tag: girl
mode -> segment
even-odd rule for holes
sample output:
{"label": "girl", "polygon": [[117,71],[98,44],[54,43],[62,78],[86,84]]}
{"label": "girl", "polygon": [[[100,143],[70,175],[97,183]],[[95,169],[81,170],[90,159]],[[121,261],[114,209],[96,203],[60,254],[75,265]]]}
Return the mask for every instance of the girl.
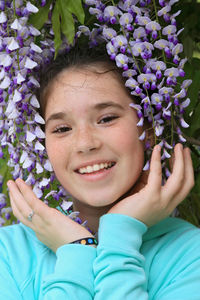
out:
{"label": "girl", "polygon": [[[2,299],[29,300],[71,299],[148,300],[199,300],[200,268],[200,233],[198,228],[182,220],[168,217],[179,203],[186,197],[194,183],[192,163],[188,147],[184,149],[181,144],[175,145],[173,171],[166,183],[162,186],[161,149],[158,144],[153,150],[149,175],[142,173],[144,161],[144,145],[138,138],[141,133],[137,125],[138,119],[135,111],[130,106],[133,100],[125,88],[122,78],[111,62],[104,58],[85,56],[80,58],[68,56],[58,57],[43,74],[40,91],[41,110],[45,119],[46,149],[57,178],[65,189],[73,196],[73,211],[80,211],[80,217],[87,220],[91,232],[57,210],[49,207],[39,200],[22,179],[7,181],[13,210],[15,215],[22,223],[1,229],[0,234],[0,294]],[[94,236],[99,240],[97,245]]]}

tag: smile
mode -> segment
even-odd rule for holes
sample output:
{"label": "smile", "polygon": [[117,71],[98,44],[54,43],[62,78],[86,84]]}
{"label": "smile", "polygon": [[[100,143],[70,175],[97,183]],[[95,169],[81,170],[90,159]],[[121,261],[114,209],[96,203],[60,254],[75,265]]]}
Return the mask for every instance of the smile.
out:
{"label": "smile", "polygon": [[81,174],[90,174],[96,172],[98,172],[100,170],[112,168],[115,164],[115,162],[110,162],[106,163],[103,163],[91,165],[84,167],[81,168],[75,171]]}

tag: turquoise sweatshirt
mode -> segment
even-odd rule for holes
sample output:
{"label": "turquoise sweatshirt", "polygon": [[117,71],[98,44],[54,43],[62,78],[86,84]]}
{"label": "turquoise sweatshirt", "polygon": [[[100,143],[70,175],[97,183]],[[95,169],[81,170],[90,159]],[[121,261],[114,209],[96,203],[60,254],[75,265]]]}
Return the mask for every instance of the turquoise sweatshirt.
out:
{"label": "turquoise sweatshirt", "polygon": [[141,222],[128,216],[116,214],[106,214],[100,218],[99,233],[99,244],[97,248],[84,245],[68,244],[61,247],[54,253],[37,239],[34,232],[29,228],[21,224],[0,228],[0,299],[5,300],[89,300],[93,299],[100,300],[200,300],[200,230],[191,224],[177,218],[167,218],[149,229]]}

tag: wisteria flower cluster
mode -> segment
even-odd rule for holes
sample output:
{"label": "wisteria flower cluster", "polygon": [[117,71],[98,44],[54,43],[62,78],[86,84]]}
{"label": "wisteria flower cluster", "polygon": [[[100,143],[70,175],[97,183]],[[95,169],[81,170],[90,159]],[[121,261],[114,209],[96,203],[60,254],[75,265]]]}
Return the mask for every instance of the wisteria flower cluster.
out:
{"label": "wisteria flower cluster", "polygon": [[[117,67],[121,69],[122,75],[125,79],[125,86],[129,89],[134,100],[130,107],[136,110],[139,120],[137,126],[143,126],[146,119],[149,124],[138,139],[146,141],[146,148],[147,158],[144,170],[148,170],[152,144],[146,139],[149,128],[153,128],[154,136],[154,143],[159,143],[162,147],[162,164],[164,173],[167,178],[170,173],[167,160],[176,141],[185,142],[181,129],[189,126],[184,119],[184,111],[191,101],[187,96],[187,90],[192,80],[184,80],[185,74],[183,69],[186,59],[182,57],[183,46],[179,41],[179,36],[182,31],[177,29],[176,18],[181,12],[173,12],[173,7],[178,0],[125,0],[117,1],[85,0],[85,8],[95,19],[90,27],[79,25],[74,40],[75,44],[83,35],[88,37],[89,47],[96,47],[100,44],[105,44],[105,49],[111,60],[115,61]],[[43,118],[38,114],[39,103],[35,95],[35,89],[39,86],[38,73],[42,65],[48,63],[55,54],[55,45],[53,41],[53,33],[51,21],[51,14],[49,14],[48,25],[40,31],[28,22],[30,15],[38,12],[38,8],[30,2],[21,0],[10,1],[0,0],[0,138],[0,158],[6,161],[13,179],[20,177],[33,186],[33,190],[39,199],[43,199],[47,204],[51,204],[53,200],[74,219],[81,223],[76,212],[70,214],[71,202],[67,201],[68,197],[67,193],[57,182],[43,145],[45,135],[41,128],[44,123]],[[10,217],[10,209],[7,196],[0,193],[0,226]],[[64,40],[62,47],[66,52],[71,48]],[[47,1],[36,1],[38,5],[45,7]],[[4,180],[0,178],[0,185]]]}
{"label": "wisteria flower cluster", "polygon": [[[192,82],[191,80],[182,80],[180,85],[180,78],[185,78],[184,65],[187,59],[180,57],[183,50],[183,46],[179,41],[179,36],[183,29],[177,30],[176,22],[176,18],[180,13],[180,11],[172,13],[173,5],[179,0],[162,1],[140,0],[129,0],[119,1],[117,5],[112,0],[110,4],[105,5],[101,0],[86,0],[90,13],[96,16],[98,22],[98,34],[105,40],[107,52],[111,59],[115,61],[117,66],[123,70],[122,74],[126,79],[126,86],[135,100],[131,105],[137,112],[139,119],[138,126],[144,126],[144,120],[148,120],[154,131],[154,140],[155,144],[159,143],[162,147],[162,152],[163,170],[166,177],[170,175],[166,159],[171,157],[170,152],[176,141],[184,142],[186,141],[182,134],[182,128],[190,127],[183,118],[185,108],[189,105],[190,99],[186,97],[188,88]],[[147,139],[146,146],[147,160],[143,170],[149,169],[149,160],[151,152],[151,145]],[[144,130],[139,139],[144,140],[148,130]]]}
{"label": "wisteria flower cluster", "polygon": [[[63,204],[60,208],[66,210],[71,206],[62,199],[66,199],[66,193],[62,187],[57,183],[50,163],[47,157],[43,143],[45,135],[40,126],[45,123],[43,119],[38,113],[39,103],[35,95],[35,90],[39,87],[38,76],[38,72],[43,64],[47,64],[54,55],[55,49],[54,50],[53,38],[46,38],[46,35],[41,32],[28,23],[29,15],[38,12],[38,8],[28,1],[19,0],[11,1],[5,1],[1,0],[0,3],[0,103],[0,157],[2,161],[6,161],[12,179],[23,178],[29,185],[33,186],[33,190],[37,197],[47,202],[53,199],[56,205]],[[11,218],[11,211],[8,195],[0,193],[0,227]],[[76,212],[71,218],[77,218]],[[0,178],[1,187],[4,179]],[[41,5],[45,5],[45,1],[41,1]]]}

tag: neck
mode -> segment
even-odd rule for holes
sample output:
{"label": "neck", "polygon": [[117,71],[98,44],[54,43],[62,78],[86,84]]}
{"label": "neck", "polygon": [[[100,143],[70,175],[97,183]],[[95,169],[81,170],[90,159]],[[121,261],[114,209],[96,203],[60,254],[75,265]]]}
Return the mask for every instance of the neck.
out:
{"label": "neck", "polygon": [[99,207],[90,206],[90,205],[83,203],[76,199],[73,199],[73,211],[77,211],[80,213],[79,216],[83,222],[84,221],[87,220],[87,225],[94,235],[98,230],[99,224],[99,220],[101,216],[107,213],[116,203],[121,201],[123,199],[131,195],[133,191],[133,187],[131,187],[126,193],[121,196],[121,197],[111,204],[107,206]]}
{"label": "neck", "polygon": [[87,220],[87,225],[94,235],[98,230],[99,224],[99,220],[102,215],[106,214],[111,207],[112,205],[111,206],[101,207],[95,207],[84,204],[77,200],[73,200],[73,211],[77,211],[80,213],[79,216],[83,222],[84,221]]}

